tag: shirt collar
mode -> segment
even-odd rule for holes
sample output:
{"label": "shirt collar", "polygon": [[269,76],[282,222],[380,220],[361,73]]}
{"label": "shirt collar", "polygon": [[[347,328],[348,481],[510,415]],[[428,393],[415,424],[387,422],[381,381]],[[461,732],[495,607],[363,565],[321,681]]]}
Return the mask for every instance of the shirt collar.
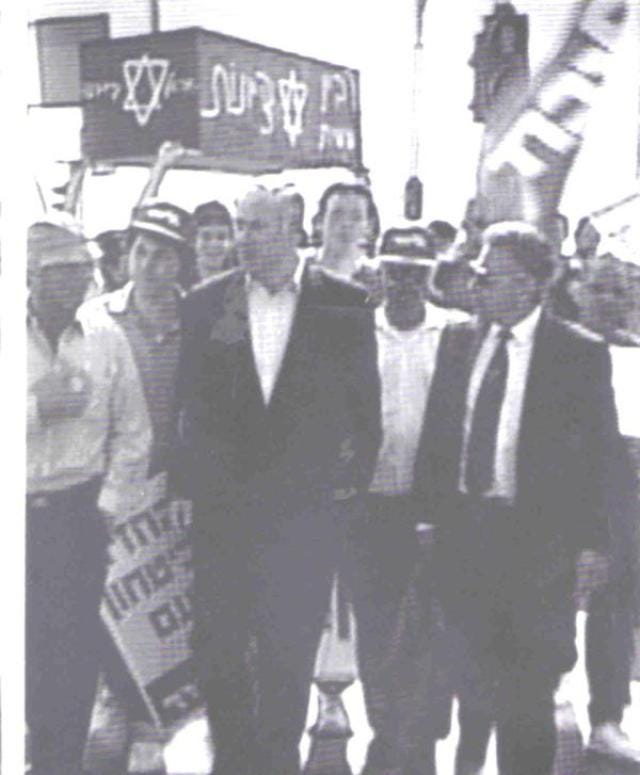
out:
{"label": "shirt collar", "polygon": [[247,273],[246,278],[246,285],[247,289],[255,288],[259,288],[264,290],[271,295],[276,295],[284,290],[295,294],[299,293],[301,287],[303,274],[306,266],[306,261],[304,257],[299,255],[297,265],[295,271],[283,287],[274,293],[271,293],[264,285]]}
{"label": "shirt collar", "polygon": [[[542,306],[538,304],[530,313],[511,328],[511,340],[520,345],[526,345],[532,343],[542,312]],[[495,333],[499,327],[494,324],[491,329]]]}
{"label": "shirt collar", "polygon": [[[133,296],[134,282],[130,281],[123,287],[105,296],[104,303],[108,312],[117,316],[132,312],[141,320],[145,320],[135,305],[135,297]],[[177,333],[182,329],[179,321],[162,335],[164,337]],[[178,287],[176,292],[179,303],[184,295]]]}
{"label": "shirt collar", "polygon": [[401,335],[407,335],[415,334],[426,331],[436,331],[444,329],[450,323],[463,317],[454,318],[451,311],[437,306],[429,302],[425,302],[425,318],[421,324],[415,328],[406,331],[402,331],[392,326],[389,322],[385,312],[384,304],[377,307],[375,311],[375,318],[376,328],[387,333],[391,333]]}
{"label": "shirt collar", "polygon": [[131,301],[131,296],[133,289],[133,281],[129,281],[125,286],[106,295],[104,299],[104,304],[109,312],[115,314],[124,314],[129,308]]}

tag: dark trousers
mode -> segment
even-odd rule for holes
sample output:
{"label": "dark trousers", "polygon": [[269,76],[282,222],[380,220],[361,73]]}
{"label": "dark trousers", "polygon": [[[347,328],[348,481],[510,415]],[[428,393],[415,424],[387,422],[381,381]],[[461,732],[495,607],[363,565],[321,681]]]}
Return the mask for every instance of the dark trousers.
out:
{"label": "dark trousers", "polygon": [[[207,519],[224,527],[205,545],[195,540],[194,656],[200,684],[206,700],[215,745],[215,775],[296,775],[300,772],[298,746],[304,729],[317,648],[329,606],[331,585],[336,566],[337,539],[332,530],[318,531],[295,514],[283,529],[273,528],[270,540],[261,540],[254,530],[241,528],[246,516],[232,513],[203,515],[196,505],[195,522]],[[315,523],[330,516],[315,514]],[[263,513],[263,526],[270,518]]]}
{"label": "dark trousers", "polygon": [[495,723],[500,775],[550,775],[555,753],[554,696],[561,674],[572,667],[575,661],[575,611],[572,597],[575,579],[573,563],[542,587],[524,573],[523,541],[518,529],[518,516],[513,510],[498,503],[470,503],[467,522],[445,550],[449,568],[441,575],[452,652],[453,678],[460,705],[461,736],[459,757],[479,765],[484,759],[489,732]]}
{"label": "dark trousers", "polygon": [[100,520],[96,505],[100,482],[94,481],[65,490],[28,496],[26,528],[26,715],[29,729],[33,775],[74,775],[81,772],[81,764],[97,682],[100,635],[99,607],[106,571],[106,531]]}
{"label": "dark trousers", "polygon": [[593,592],[589,602],[586,630],[586,664],[590,693],[589,715],[592,726],[610,721],[618,723],[622,720],[625,708],[631,701],[629,688],[634,647],[633,632],[633,614],[629,600],[620,595],[613,584],[608,584],[602,588]]}
{"label": "dark trousers", "polygon": [[[368,750],[366,772],[380,772],[402,765],[403,771],[428,775],[435,772],[435,733],[433,729],[422,729],[418,741],[403,739],[407,730],[402,718],[412,709],[414,700],[412,693],[416,687],[417,660],[418,632],[412,632],[407,618],[413,615],[408,609],[407,594],[421,558],[415,527],[417,519],[415,502],[409,497],[389,497],[370,495],[366,503],[366,515],[352,523],[348,536],[345,567],[341,574],[350,588],[357,627],[358,659],[369,723],[375,733]],[[406,747],[412,745],[412,761],[407,762]],[[407,626],[402,629],[402,615]]]}

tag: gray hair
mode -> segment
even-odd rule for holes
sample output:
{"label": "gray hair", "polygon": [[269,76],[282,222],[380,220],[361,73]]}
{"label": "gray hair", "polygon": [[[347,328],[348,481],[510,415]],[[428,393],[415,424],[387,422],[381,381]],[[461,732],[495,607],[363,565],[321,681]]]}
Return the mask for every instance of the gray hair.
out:
{"label": "gray hair", "polygon": [[511,249],[513,257],[527,272],[537,280],[542,281],[548,280],[552,276],[554,269],[551,245],[539,231],[533,226],[524,222],[516,221],[504,221],[493,224],[485,229],[482,236],[482,247],[506,247]]}

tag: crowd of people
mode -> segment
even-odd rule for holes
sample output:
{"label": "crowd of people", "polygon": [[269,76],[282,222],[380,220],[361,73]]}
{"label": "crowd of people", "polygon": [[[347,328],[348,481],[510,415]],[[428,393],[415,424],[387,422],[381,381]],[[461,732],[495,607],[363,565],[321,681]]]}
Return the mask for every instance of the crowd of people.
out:
{"label": "crowd of people", "polygon": [[[106,573],[108,536],[116,522],[169,500],[189,503],[192,510],[193,650],[198,684],[205,701],[215,744],[214,775],[296,775],[315,658],[336,572],[350,594],[358,630],[358,657],[372,735],[364,774],[436,775],[435,742],[449,733],[452,697],[458,697],[460,730],[456,775],[481,774],[492,729],[496,731],[500,775],[551,775],[555,753],[554,694],[562,676],[575,665],[576,576],[580,561],[591,569],[587,654],[593,750],[640,763],[640,753],[619,727],[629,695],[637,616],[638,508],[635,462],[618,427],[608,344],[639,345],[638,334],[611,322],[580,301],[581,281],[597,258],[596,227],[587,219],[577,226],[575,255],[568,258],[534,227],[521,222],[481,223],[471,202],[459,230],[444,221],[382,231],[371,189],[364,183],[334,184],[321,197],[309,236],[304,227],[305,199],[291,186],[250,189],[233,214],[217,200],[201,204],[192,214],[156,197],[163,173],[181,152],[165,145],[127,230],[98,235],[98,265],[78,231],[45,220],[30,227],[28,250],[27,720],[31,739],[32,775],[82,773],[82,753],[101,663],[99,606]],[[395,641],[409,586],[417,589],[422,626],[403,634],[431,660],[402,664],[404,685],[396,681],[403,658]],[[403,703],[407,685],[424,693],[420,718],[407,745]]]}

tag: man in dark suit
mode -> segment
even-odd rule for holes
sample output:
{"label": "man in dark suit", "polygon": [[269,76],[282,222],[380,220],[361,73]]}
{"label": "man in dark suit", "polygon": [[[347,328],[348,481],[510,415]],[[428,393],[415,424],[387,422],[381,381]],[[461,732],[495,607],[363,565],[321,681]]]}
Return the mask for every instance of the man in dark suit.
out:
{"label": "man in dark suit", "polygon": [[[575,664],[575,610],[573,600],[576,558],[581,550],[604,553],[608,544],[607,508],[612,474],[620,448],[607,347],[599,338],[543,314],[540,301],[552,270],[549,246],[532,227],[519,223],[501,223],[486,229],[476,269],[475,297],[481,325],[450,328],[443,336],[417,463],[429,520],[438,526],[441,595],[451,633],[462,727],[472,726],[480,742],[488,740],[488,730],[496,723],[500,775],[546,775],[552,771],[555,745],[553,696],[561,675]],[[481,773],[485,751],[463,735],[456,768],[459,775]]]}
{"label": "man in dark suit", "polygon": [[[290,221],[290,191],[254,190],[239,203],[237,215],[237,246],[243,269],[232,271],[195,290],[185,304],[181,394],[184,447],[181,456],[182,485],[194,502],[194,643],[196,660],[214,734],[216,775],[292,775],[299,772],[298,743],[303,732],[316,650],[326,614],[343,531],[340,515],[359,510],[344,503],[366,491],[375,463],[380,433],[380,405],[373,318],[361,289],[301,263],[296,252],[297,234]],[[255,683],[247,666],[246,652],[252,642],[255,647]]]}

